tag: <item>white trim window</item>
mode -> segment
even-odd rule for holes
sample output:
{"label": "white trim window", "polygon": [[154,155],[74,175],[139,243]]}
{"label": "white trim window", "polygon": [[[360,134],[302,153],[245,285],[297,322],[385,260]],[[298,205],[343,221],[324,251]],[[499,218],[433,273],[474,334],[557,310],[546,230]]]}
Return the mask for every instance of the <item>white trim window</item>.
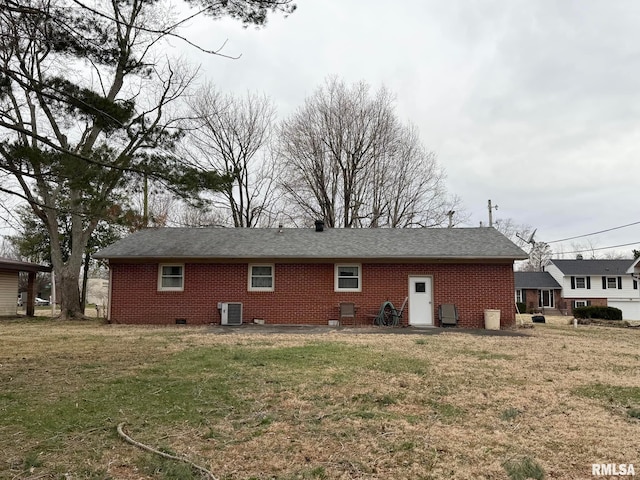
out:
{"label": "white trim window", "polygon": [[361,292],[361,264],[335,264],[335,292]]}
{"label": "white trim window", "polygon": [[575,300],[574,303],[574,308],[587,307],[589,303],[587,300]]}
{"label": "white trim window", "polygon": [[517,289],[516,292],[516,297],[515,299],[517,303],[524,303],[523,296],[523,290],[521,289]]}
{"label": "white trim window", "polygon": [[158,291],[184,291],[184,264],[160,264],[158,271]]}
{"label": "white trim window", "polygon": [[586,277],[575,277],[575,289],[585,289],[587,288],[587,284]]}
{"label": "white trim window", "polygon": [[248,269],[248,291],[274,291],[275,279],[275,274],[274,273],[275,269],[273,264],[249,264]]}

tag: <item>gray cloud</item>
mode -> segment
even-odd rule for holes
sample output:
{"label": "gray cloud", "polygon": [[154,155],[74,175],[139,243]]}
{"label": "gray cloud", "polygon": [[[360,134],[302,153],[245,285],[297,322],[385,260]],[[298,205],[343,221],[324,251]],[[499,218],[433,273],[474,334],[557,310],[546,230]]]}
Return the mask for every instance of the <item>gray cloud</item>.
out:
{"label": "gray cloud", "polygon": [[[461,196],[472,217],[472,226],[487,220],[487,198],[500,205],[497,216],[538,227],[540,240],[551,240],[595,231],[640,220],[637,207],[635,180],[639,175],[640,101],[640,4],[633,1],[496,0],[466,1],[407,0],[395,3],[359,0],[304,0],[290,19],[272,18],[265,30],[243,29],[229,21],[194,26],[193,33],[215,44],[228,39],[227,53],[243,53],[239,60],[191,57],[203,64],[203,73],[225,90],[242,92],[248,89],[264,91],[276,101],[281,117],[289,113],[329,75],[337,75],[348,81],[366,80],[375,87],[383,84],[396,93],[400,116],[417,125],[426,145],[437,153],[448,174],[449,190]],[[640,227],[631,227],[590,239],[601,246],[640,241]]]}

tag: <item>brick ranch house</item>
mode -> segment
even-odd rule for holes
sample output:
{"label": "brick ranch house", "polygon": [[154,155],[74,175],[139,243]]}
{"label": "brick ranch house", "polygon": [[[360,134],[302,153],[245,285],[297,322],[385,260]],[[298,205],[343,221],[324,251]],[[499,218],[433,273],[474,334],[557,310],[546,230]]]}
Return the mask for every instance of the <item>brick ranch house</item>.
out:
{"label": "brick ranch house", "polygon": [[525,303],[525,310],[519,313],[532,313],[561,314],[562,307],[563,303],[562,298],[562,289],[559,283],[547,272],[515,272],[516,303]]}
{"label": "brick ranch house", "polygon": [[493,228],[411,229],[325,229],[318,223],[315,229],[163,228],[142,230],[100,251],[95,257],[108,260],[110,268],[109,321],[116,323],[139,324],[221,324],[223,303],[242,303],[242,320],[246,322],[263,321],[268,324],[301,324],[324,325],[340,316],[340,302],[352,302],[356,305],[355,324],[373,324],[372,315],[378,312],[383,302],[390,301],[399,308],[407,298],[408,302],[401,320],[403,325],[424,326],[439,325],[438,308],[441,304],[455,304],[458,309],[460,327],[484,328],[484,309],[501,310],[501,327],[509,327],[515,322],[513,261],[527,258],[527,254]]}

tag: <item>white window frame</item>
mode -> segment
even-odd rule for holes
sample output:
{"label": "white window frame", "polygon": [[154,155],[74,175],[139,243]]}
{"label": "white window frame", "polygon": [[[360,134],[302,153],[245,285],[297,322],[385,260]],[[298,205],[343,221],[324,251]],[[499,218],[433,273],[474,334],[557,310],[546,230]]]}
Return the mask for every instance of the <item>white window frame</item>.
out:
{"label": "white window frame", "polygon": [[[273,264],[259,263],[261,264],[248,264],[248,278],[247,285],[248,291],[259,292],[273,292],[275,289],[275,265]],[[269,267],[271,270],[271,274],[269,277],[271,280],[271,287],[255,287],[252,285],[253,273],[253,267]]]}
{"label": "white window frame", "polygon": [[[587,287],[587,281],[586,277],[582,276],[576,276],[575,279],[575,289],[586,289]],[[578,286],[578,282],[580,279],[583,283],[583,285],[582,286]]]}
{"label": "white window frame", "polygon": [[[618,289],[618,281],[617,277],[606,277],[606,288],[609,289]],[[610,285],[610,282],[612,282],[613,286]]]}
{"label": "white window frame", "polygon": [[[341,263],[339,264],[335,264],[334,269],[334,292],[362,292],[362,265],[355,263]],[[341,278],[357,278],[358,284],[358,288],[340,288],[339,282]],[[348,267],[352,268],[354,267],[358,269],[358,274],[354,277],[340,277],[339,272],[341,267]]]}
{"label": "white window frame", "polygon": [[[169,263],[164,264],[159,264],[158,269],[158,291],[184,291],[185,275],[185,264]],[[167,287],[163,286],[163,279],[166,275],[163,275],[163,267],[181,267],[181,273],[180,277],[181,281],[181,285],[178,287]],[[167,276],[166,277],[174,278],[178,278],[177,276]]]}
{"label": "white window frame", "polygon": [[516,292],[515,299],[517,303],[524,303],[523,296],[523,289],[516,289]]}
{"label": "white window frame", "polygon": [[[574,308],[579,308],[588,306],[588,301],[586,300],[574,300]],[[578,305],[580,303],[583,305]]]}

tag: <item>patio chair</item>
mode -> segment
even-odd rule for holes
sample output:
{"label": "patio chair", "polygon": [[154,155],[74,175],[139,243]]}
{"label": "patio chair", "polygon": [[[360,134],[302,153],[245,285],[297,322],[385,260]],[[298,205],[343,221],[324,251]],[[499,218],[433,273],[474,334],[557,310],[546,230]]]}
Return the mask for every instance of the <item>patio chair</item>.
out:
{"label": "patio chair", "polygon": [[458,314],[457,307],[453,304],[441,304],[439,307],[439,314],[440,324],[442,327],[451,326],[456,326],[458,321]]}
{"label": "patio chair", "polygon": [[351,323],[355,325],[355,314],[356,308],[355,303],[351,302],[342,302],[339,304],[340,312],[340,324],[342,325],[346,324],[344,319],[350,319]]}

